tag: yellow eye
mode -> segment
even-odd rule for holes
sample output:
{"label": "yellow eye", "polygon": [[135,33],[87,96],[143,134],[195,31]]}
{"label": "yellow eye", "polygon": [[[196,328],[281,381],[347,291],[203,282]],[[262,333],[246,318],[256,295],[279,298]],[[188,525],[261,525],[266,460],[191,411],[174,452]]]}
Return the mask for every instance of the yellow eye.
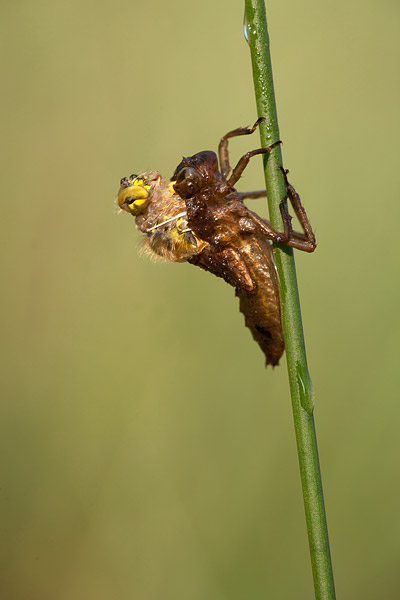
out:
{"label": "yellow eye", "polygon": [[118,204],[121,208],[125,203],[130,207],[136,206],[140,206],[144,204],[148,198],[149,194],[148,190],[149,186],[131,185],[128,187],[121,187],[118,196]]}

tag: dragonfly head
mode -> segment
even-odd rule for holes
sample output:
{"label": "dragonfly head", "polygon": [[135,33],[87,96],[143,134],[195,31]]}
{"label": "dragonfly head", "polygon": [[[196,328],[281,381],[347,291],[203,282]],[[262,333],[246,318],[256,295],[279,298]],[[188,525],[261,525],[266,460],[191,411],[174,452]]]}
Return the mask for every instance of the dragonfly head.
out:
{"label": "dragonfly head", "polygon": [[130,176],[121,179],[119,193],[118,191],[117,202],[119,208],[136,216],[144,211],[148,202],[151,189],[154,184],[154,179],[152,180],[145,174],[139,176],[134,174]]}

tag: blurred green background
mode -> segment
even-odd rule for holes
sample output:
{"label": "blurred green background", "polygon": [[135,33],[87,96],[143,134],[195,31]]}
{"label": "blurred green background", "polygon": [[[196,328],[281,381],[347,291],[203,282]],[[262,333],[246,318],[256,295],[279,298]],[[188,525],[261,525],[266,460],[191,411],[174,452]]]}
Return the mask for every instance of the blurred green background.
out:
{"label": "blurred green background", "polygon": [[[0,597],[5,600],[175,600],[310,599],[313,590],[285,362],[278,368],[265,370],[263,355],[245,328],[233,290],[222,281],[187,264],[153,263],[138,255],[139,235],[130,216],[117,214],[114,199],[122,176],[152,168],[170,177],[181,156],[216,147],[220,136],[233,127],[252,124],[256,117],[249,53],[242,34],[242,2],[109,2],[7,1],[1,8],[2,120],[2,327],[0,443]],[[337,592],[341,599],[392,599],[400,597],[399,289],[399,79],[398,2],[350,0],[346,3],[289,0],[267,4],[283,155],[317,234],[318,248],[314,255],[296,254],[309,366],[315,389],[317,427]],[[261,159],[253,159],[240,189],[262,187]],[[259,145],[257,134],[231,143],[233,158]],[[262,200],[256,209],[266,214]]]}

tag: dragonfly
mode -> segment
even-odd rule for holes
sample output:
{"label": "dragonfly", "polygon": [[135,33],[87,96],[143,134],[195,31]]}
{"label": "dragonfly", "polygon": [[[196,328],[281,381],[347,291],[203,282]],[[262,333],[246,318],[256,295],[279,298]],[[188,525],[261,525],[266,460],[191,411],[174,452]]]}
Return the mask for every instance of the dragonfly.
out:
{"label": "dragonfly", "polygon": [[[247,327],[265,355],[266,365],[277,366],[284,351],[284,343],[278,281],[272,249],[272,243],[288,246],[308,253],[316,249],[316,239],[299,195],[288,180],[288,172],[278,165],[285,182],[286,192],[279,205],[283,226],[282,232],[273,228],[271,224],[246,206],[243,200],[266,197],[266,190],[239,192],[234,188],[253,156],[270,153],[280,140],[267,147],[255,149],[243,155],[233,169],[230,165],[228,143],[231,138],[254,133],[263,119],[259,118],[253,126],[236,128],[222,137],[218,147],[218,155],[212,151],[204,151],[182,159],[170,180],[165,179],[156,171],[134,174],[121,180],[117,200],[118,207],[135,218],[137,228],[144,234],[144,250],[151,256],[174,262],[189,262],[223,279],[234,288]],[[289,201],[303,231],[293,231],[292,218],[287,207]]]}

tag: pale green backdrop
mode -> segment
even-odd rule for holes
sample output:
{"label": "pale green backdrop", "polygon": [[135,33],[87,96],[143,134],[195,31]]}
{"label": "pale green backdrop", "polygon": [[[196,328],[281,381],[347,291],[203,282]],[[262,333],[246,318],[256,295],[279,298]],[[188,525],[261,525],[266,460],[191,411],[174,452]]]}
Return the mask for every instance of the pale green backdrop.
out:
{"label": "pale green backdrop", "polygon": [[[123,1],[7,1],[2,3],[1,65],[2,329],[0,443],[0,598],[6,600],[203,600],[311,599],[313,591],[285,363],[265,371],[262,353],[245,328],[232,288],[190,265],[154,263],[138,256],[139,236],[129,215],[117,215],[114,200],[121,176],[151,168],[170,176],[181,156],[216,147],[219,137],[231,128],[252,123],[256,117],[249,53],[242,34],[242,2]],[[303,2],[267,2],[274,73],[284,159],[315,228],[319,245],[315,255],[296,255],[309,364],[316,395],[316,418],[338,599],[393,600],[400,596],[399,283],[399,4],[393,1]],[[261,158],[253,160],[240,189],[262,186]],[[259,145],[257,134],[231,143],[234,157]]]}

